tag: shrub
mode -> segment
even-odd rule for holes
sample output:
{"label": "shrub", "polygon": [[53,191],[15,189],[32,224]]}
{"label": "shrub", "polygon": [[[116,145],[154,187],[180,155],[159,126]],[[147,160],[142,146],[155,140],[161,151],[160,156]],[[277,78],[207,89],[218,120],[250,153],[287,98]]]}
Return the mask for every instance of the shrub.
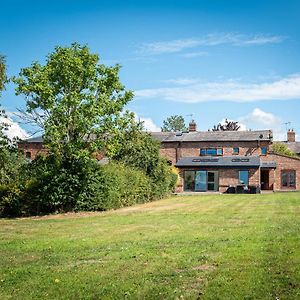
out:
{"label": "shrub", "polygon": [[178,179],[178,175],[174,172],[173,173],[172,169],[164,158],[160,158],[157,164],[150,175],[151,181],[152,179],[153,198],[155,199],[164,197],[167,194],[174,190],[175,187]]}
{"label": "shrub", "polygon": [[143,172],[128,167],[121,163],[112,162],[107,165],[99,167],[96,173],[90,178],[82,192],[79,196],[76,207],[76,210],[105,210],[118,208],[132,205],[138,203],[143,203],[149,201],[151,198],[152,193],[151,188],[151,182]]}
{"label": "shrub", "polygon": [[21,199],[21,191],[17,185],[13,184],[4,184],[0,185],[0,217],[16,217],[21,215],[22,207],[22,205],[20,201]]}
{"label": "shrub", "polygon": [[274,142],[272,146],[273,153],[280,154],[292,157],[297,157],[296,153],[290,150],[286,144],[279,142]]}

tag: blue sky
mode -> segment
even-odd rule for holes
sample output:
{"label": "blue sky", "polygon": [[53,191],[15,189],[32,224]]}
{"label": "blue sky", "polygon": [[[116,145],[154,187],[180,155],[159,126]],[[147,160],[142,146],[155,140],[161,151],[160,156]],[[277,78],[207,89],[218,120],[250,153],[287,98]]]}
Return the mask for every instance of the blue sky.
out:
{"label": "blue sky", "polygon": [[[6,55],[9,75],[16,75],[22,67],[28,66],[35,60],[43,62],[46,55],[52,51],[55,45],[67,46],[76,41],[89,46],[92,51],[99,54],[103,63],[110,65],[120,63],[123,67],[121,71],[121,79],[128,89],[134,90],[136,96],[129,106],[145,123],[146,127],[152,130],[158,129],[166,117],[176,114],[182,115],[189,121],[191,113],[198,124],[198,130],[206,130],[225,118],[238,120],[248,128],[255,129],[273,128],[276,138],[284,139],[286,127],[285,122],[292,122],[288,126],[300,133],[300,122],[299,118],[300,104],[300,1],[255,0],[157,1],[113,1],[71,0],[17,1],[1,1],[0,22],[0,53]],[[14,87],[10,84],[2,97],[1,102],[8,112],[14,112],[19,107],[23,107],[25,102],[23,98],[14,96]]]}

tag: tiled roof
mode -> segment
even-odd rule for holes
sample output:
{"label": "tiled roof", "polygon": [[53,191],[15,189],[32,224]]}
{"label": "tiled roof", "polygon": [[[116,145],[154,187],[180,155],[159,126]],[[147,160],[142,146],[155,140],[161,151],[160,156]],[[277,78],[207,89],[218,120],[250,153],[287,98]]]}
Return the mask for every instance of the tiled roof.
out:
{"label": "tiled roof", "polygon": [[150,133],[154,138],[162,142],[174,142],[178,141],[185,142],[189,142],[212,141],[247,141],[268,140],[272,140],[272,131],[266,130],[260,130],[258,131],[211,131],[195,132],[181,133],[159,132],[154,132]]}
{"label": "tiled roof", "polygon": [[[152,137],[161,142],[174,142],[178,141],[185,142],[215,141],[245,141],[270,140],[272,137],[272,132],[268,130],[261,130],[257,131],[213,131],[191,132],[178,133],[170,132],[152,132],[150,133]],[[39,143],[43,142],[42,136],[30,138],[24,141],[25,142]]]}
{"label": "tiled roof", "polygon": [[202,157],[197,156],[199,157],[184,157],[178,160],[177,164],[176,162],[176,167],[232,167],[230,168],[239,167],[237,168],[244,167],[251,167],[258,168],[261,164],[259,156],[232,156],[214,157],[210,156]]}
{"label": "tiled roof", "polygon": [[34,137],[26,139],[27,140],[22,140],[22,142],[29,143],[42,143],[43,141],[43,137],[41,136],[37,136],[39,137]]}
{"label": "tiled roof", "polygon": [[285,142],[288,148],[292,151],[298,154],[300,153],[300,142]]}

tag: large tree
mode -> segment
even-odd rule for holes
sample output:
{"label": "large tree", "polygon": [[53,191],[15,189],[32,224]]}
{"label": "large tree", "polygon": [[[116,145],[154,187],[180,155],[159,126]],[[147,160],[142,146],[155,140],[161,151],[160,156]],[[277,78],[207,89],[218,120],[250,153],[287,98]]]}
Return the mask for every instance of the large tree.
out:
{"label": "large tree", "polygon": [[167,119],[163,121],[163,125],[162,130],[164,132],[170,132],[183,131],[187,131],[187,127],[186,127],[184,118],[180,115],[174,115],[167,118]]}
{"label": "large tree", "polygon": [[17,84],[16,93],[26,96],[26,118],[31,120],[36,125],[40,126],[44,131],[44,139],[51,152],[57,153],[61,152],[79,155],[93,152],[103,148],[115,135],[119,134],[121,128],[125,128],[133,121],[133,115],[123,111],[125,106],[133,97],[133,92],[125,90],[119,79],[120,66],[107,67],[99,62],[99,56],[90,52],[88,47],[75,43],[68,47],[58,47],[47,57],[45,65],[35,62],[29,67],[21,69],[20,75],[12,80]]}
{"label": "large tree", "polygon": [[4,88],[6,81],[7,81],[6,70],[5,58],[4,56],[0,54],[0,94],[1,96],[1,92]]}
{"label": "large tree", "polygon": [[[5,136],[5,131],[8,130],[8,124],[4,122],[5,118],[7,117],[5,113],[5,111],[0,105],[0,147],[3,148],[3,146],[7,146],[8,144],[8,139],[6,135]],[[0,55],[0,98],[1,96],[1,92],[5,89],[5,85],[7,82],[6,68],[6,64],[5,57],[2,55]]]}

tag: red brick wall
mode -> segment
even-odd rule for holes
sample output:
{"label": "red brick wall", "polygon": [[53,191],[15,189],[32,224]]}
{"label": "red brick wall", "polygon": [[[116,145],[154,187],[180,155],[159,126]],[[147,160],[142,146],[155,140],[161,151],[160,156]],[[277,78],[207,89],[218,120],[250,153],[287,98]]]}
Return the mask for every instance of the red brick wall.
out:
{"label": "red brick wall", "polygon": [[[174,162],[182,157],[199,156],[201,148],[223,148],[223,156],[233,155],[233,147],[239,147],[239,155],[245,156],[246,155],[261,155],[261,147],[267,147],[269,150],[269,142],[263,141],[258,143],[256,142],[184,142],[180,143],[176,142],[167,142],[163,143],[160,151],[161,155],[165,157],[169,160],[174,164]],[[175,154],[177,150],[177,155]]]}
{"label": "red brick wall", "polygon": [[31,159],[35,159],[38,155],[46,155],[48,152],[46,148],[44,147],[42,143],[19,143],[18,146],[19,151],[24,153],[24,156],[26,152],[30,152],[31,154]]}
{"label": "red brick wall", "polygon": [[166,158],[173,163],[171,164],[174,165],[176,164],[176,150],[177,152],[176,148],[161,148],[160,151],[161,156],[165,157]]}
{"label": "red brick wall", "polygon": [[300,159],[286,157],[281,155],[275,154],[270,154],[262,158],[262,161],[276,161],[277,166],[276,169],[271,172],[269,176],[271,182],[271,180],[272,180],[274,184],[274,190],[277,191],[282,190],[281,183],[281,172],[284,170],[295,170],[296,172],[296,189],[299,190],[300,188]]}
{"label": "red brick wall", "polygon": [[[43,145],[42,143],[19,143],[18,146],[19,151],[24,153],[25,156],[27,151],[31,153],[31,159],[35,159],[38,155],[47,155],[48,151]],[[104,154],[99,152],[97,152],[92,155],[92,156],[98,160],[101,160],[104,156]]]}

